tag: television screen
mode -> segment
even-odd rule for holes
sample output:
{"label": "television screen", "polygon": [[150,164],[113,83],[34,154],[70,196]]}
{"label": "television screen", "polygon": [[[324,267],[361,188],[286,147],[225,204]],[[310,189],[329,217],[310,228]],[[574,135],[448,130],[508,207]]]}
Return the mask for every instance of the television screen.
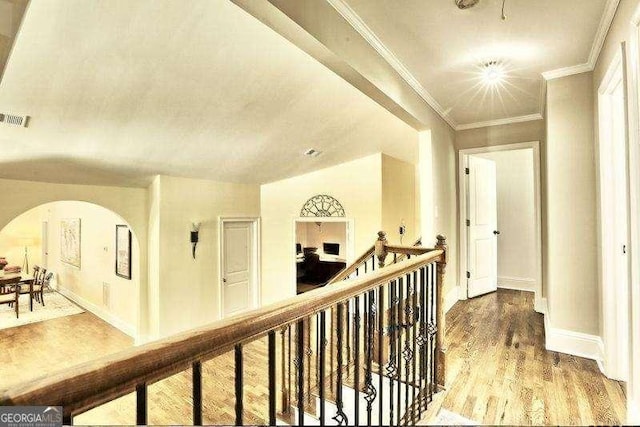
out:
{"label": "television screen", "polygon": [[339,255],[339,251],[340,245],[337,243],[323,243],[323,251],[325,254],[332,255]]}

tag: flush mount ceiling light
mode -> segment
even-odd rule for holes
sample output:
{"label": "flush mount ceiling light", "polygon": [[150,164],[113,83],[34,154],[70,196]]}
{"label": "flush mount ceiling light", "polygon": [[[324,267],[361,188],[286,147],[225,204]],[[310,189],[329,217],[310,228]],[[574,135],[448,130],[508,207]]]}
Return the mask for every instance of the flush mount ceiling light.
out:
{"label": "flush mount ceiling light", "polygon": [[503,66],[497,61],[491,61],[484,64],[482,68],[482,79],[485,84],[490,86],[494,86],[500,83],[504,80],[505,74]]}
{"label": "flush mount ceiling light", "polygon": [[455,3],[458,8],[463,10],[466,9],[470,8],[478,4],[480,0],[455,0]]}

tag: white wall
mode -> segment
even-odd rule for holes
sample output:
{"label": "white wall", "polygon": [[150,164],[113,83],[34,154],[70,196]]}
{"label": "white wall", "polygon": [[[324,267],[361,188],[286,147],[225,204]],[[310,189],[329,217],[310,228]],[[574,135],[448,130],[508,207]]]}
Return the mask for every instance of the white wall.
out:
{"label": "white wall", "polygon": [[[139,287],[140,283],[140,249],[137,239],[132,238],[132,276],[130,280],[115,275],[115,239],[116,225],[126,224],[119,216],[108,210],[99,206],[84,202],[57,202],[43,206],[41,211],[43,219],[48,221],[48,271],[55,274],[55,286],[62,293],[129,335],[135,337],[136,333]],[[81,268],[61,262],[61,237],[60,222],[66,218],[81,218]],[[109,288],[107,301],[103,297],[103,284]]]}
{"label": "white wall", "polygon": [[346,237],[346,232],[347,222],[321,222],[320,227],[314,222],[296,222],[296,243],[301,243],[303,247],[317,247],[320,255],[323,251],[323,243],[339,243],[339,257],[345,260],[347,256]]}
{"label": "white wall", "polygon": [[0,257],[5,257],[9,265],[13,265],[22,266],[24,259],[24,243],[27,241],[31,243],[28,247],[28,258],[31,273],[33,265],[42,265],[42,244],[41,240],[42,234],[42,217],[41,206],[30,210],[17,217],[0,230]]}
{"label": "white wall", "polygon": [[497,183],[497,226],[501,234],[498,237],[498,286],[533,291],[535,290],[536,264],[534,174],[533,149],[521,149],[479,154],[475,156],[492,159],[496,163]]}
{"label": "white wall", "polygon": [[294,222],[300,215],[301,208],[308,199],[318,194],[326,194],[336,198],[344,207],[347,219],[354,219],[354,241],[356,258],[373,245],[381,226],[382,198],[381,154],[377,154],[314,172],[261,186],[260,195],[262,223],[262,302],[266,304],[296,295],[294,263],[295,251],[295,231]]}

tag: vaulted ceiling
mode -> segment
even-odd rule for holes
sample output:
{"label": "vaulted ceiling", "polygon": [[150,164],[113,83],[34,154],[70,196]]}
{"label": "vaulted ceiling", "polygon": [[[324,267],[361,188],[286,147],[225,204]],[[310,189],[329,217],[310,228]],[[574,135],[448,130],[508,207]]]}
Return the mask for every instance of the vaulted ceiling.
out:
{"label": "vaulted ceiling", "polygon": [[[30,2],[0,84],[0,112],[31,116],[28,128],[0,125],[0,178],[93,184],[145,186],[156,173],[237,182],[264,183],[382,151],[410,162],[416,158],[417,126],[396,109],[382,105],[290,41],[229,0],[192,0],[181,2],[150,0],[56,0]],[[473,9],[459,11],[451,0],[312,0],[333,6],[369,42],[377,40],[377,48],[415,89],[453,128],[473,123],[540,114],[543,71],[590,63],[594,45],[612,15],[612,0],[573,0],[507,0],[507,21],[500,20],[500,0],[483,0]],[[493,93],[478,85],[477,65],[488,59],[500,59],[509,69],[504,92]],[[325,153],[312,159],[302,154],[310,147]],[[299,0],[259,0],[271,4],[296,4]],[[17,22],[0,17],[0,30]],[[377,88],[391,99],[395,88]],[[15,5],[23,0],[0,0],[0,5]],[[327,35],[339,39],[341,33]]]}

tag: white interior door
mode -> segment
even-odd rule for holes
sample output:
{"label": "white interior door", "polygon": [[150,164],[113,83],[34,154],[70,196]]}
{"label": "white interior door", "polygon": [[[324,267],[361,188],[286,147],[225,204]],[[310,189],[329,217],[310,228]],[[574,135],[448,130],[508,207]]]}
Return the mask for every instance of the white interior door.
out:
{"label": "white interior door", "polygon": [[469,156],[468,161],[469,174],[468,179],[468,194],[469,200],[468,221],[468,296],[473,297],[497,290],[497,195],[496,166],[494,161],[478,157]]}
{"label": "white interior door", "polygon": [[255,241],[253,222],[224,222],[223,226],[222,291],[223,302],[222,306],[224,317],[254,308],[255,276],[256,262],[253,256]]}

